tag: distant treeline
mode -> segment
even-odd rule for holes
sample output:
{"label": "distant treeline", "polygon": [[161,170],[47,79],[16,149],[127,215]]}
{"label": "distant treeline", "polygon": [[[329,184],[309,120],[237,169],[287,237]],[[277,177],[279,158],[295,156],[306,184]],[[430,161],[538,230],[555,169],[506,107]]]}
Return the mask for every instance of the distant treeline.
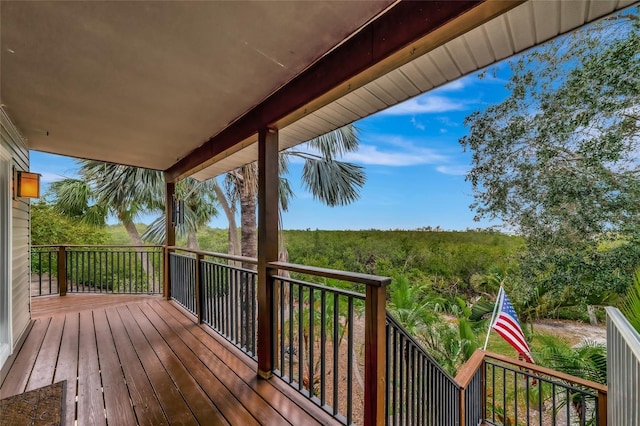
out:
{"label": "distant treeline", "polygon": [[[474,288],[483,283],[487,275],[496,269],[513,271],[517,269],[518,252],[524,245],[522,238],[493,231],[461,231],[395,230],[389,231],[375,230],[353,231],[297,230],[288,230],[283,233],[290,262],[312,266],[394,277],[407,277],[413,282],[428,282],[440,292],[446,294],[475,293]],[[227,252],[227,230],[208,228],[198,233],[198,241],[202,251]],[[107,227],[114,243],[126,243],[127,236],[120,225]],[[177,245],[186,243],[178,240]]]}
{"label": "distant treeline", "polygon": [[510,269],[517,267],[517,251],[524,245],[521,238],[492,231],[382,231],[378,230],[356,231],[307,231],[284,231],[284,237],[288,251],[290,262],[357,272],[388,276],[404,276],[416,280],[430,280],[435,287],[458,287],[458,291],[465,292],[465,287],[479,280],[493,268]]}

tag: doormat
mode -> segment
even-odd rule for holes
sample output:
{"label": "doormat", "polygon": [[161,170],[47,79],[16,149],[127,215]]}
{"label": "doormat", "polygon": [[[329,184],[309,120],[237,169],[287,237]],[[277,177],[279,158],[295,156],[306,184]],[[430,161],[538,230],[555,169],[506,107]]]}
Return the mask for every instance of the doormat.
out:
{"label": "doormat", "polygon": [[0,400],[0,426],[7,426],[30,425],[36,426],[53,425],[58,426],[62,424],[64,401],[66,385],[66,381],[62,381],[57,383]]}

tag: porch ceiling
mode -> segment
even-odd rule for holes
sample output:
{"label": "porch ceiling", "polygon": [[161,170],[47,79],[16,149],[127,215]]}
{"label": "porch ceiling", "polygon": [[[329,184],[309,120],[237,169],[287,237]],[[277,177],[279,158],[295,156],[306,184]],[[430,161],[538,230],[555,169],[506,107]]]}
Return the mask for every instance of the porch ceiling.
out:
{"label": "porch ceiling", "polygon": [[[313,87],[301,86],[305,93],[278,114],[267,117],[269,100],[291,88],[295,79],[328,58],[327,52],[346,51],[344,41],[368,25],[376,37],[369,41],[386,46],[385,34],[405,33],[410,19],[381,19],[400,7],[388,0],[360,2],[309,1],[292,2],[1,2],[0,101],[26,138],[29,149],[169,171],[170,179],[192,174],[201,181],[257,159],[256,134],[234,131],[249,117],[280,128],[280,149],[290,147],[413,97],[636,2],[632,0],[527,1],[514,8],[520,2],[488,1],[475,8],[473,2],[448,2],[415,3],[423,15],[412,23],[430,27],[429,33],[378,59],[375,46],[359,48],[360,61],[376,63],[336,79],[326,93],[312,96]],[[443,24],[430,24],[439,13]],[[450,18],[441,11],[450,7]]]}
{"label": "porch ceiling", "polygon": [[[390,107],[502,60],[637,2],[637,0],[575,0],[563,1],[529,0],[445,43],[438,45],[439,34],[433,34],[414,46],[430,45],[426,53],[359,87],[357,82],[348,81],[342,88],[343,95],[299,119],[281,127],[279,138],[280,150],[288,148]],[[192,175],[196,179],[205,180],[256,160],[258,153],[256,136],[243,142],[243,147],[232,154],[225,152],[218,156],[218,161]]]}
{"label": "porch ceiling", "polygon": [[332,1],[179,2],[151,1],[112,2],[4,1],[0,2],[1,28],[1,75],[0,100],[26,139],[29,149],[163,170],[168,168],[286,83],[388,6],[393,0],[371,0],[366,2]]}

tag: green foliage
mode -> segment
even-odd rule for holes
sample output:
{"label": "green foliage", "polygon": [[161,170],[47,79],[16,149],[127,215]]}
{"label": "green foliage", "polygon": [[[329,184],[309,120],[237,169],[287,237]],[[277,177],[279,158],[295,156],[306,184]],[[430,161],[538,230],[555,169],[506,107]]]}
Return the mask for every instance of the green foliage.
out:
{"label": "green foliage", "polygon": [[602,300],[608,292],[623,292],[630,283],[631,273],[640,262],[640,190],[638,154],[640,147],[640,120],[637,107],[640,103],[640,27],[636,10],[585,28],[533,50],[510,62],[511,75],[506,86],[511,93],[503,102],[473,113],[465,119],[470,133],[459,142],[473,153],[472,168],[467,177],[474,187],[475,202],[472,206],[480,217],[499,218],[525,236],[526,248],[520,261],[521,278],[529,289],[537,289],[538,295],[527,295],[532,298],[548,296],[549,310],[565,304],[594,304]]}
{"label": "green foliage", "polygon": [[622,299],[620,309],[631,325],[640,333],[640,269],[637,269],[633,281],[633,285],[628,290],[624,298]]}
{"label": "green foliage", "polygon": [[543,344],[540,349],[534,351],[534,357],[538,363],[545,366],[561,372],[603,384],[606,384],[607,376],[606,345],[593,342],[586,342],[574,348],[563,342],[553,337],[545,336],[541,335],[536,338]]}
{"label": "green foliage", "polygon": [[79,244],[104,244],[110,242],[109,235],[103,228],[97,227],[84,223],[77,219],[69,218],[57,212],[53,206],[44,201],[40,201],[31,204],[31,245]]}
{"label": "green foliage", "polygon": [[413,283],[429,283],[436,291],[451,297],[460,294],[477,293],[470,285],[471,277],[478,274],[483,276],[494,264],[507,264],[514,268],[517,254],[523,243],[520,238],[490,231],[443,232],[421,231],[284,231],[290,261],[296,263],[387,276],[405,276]]}

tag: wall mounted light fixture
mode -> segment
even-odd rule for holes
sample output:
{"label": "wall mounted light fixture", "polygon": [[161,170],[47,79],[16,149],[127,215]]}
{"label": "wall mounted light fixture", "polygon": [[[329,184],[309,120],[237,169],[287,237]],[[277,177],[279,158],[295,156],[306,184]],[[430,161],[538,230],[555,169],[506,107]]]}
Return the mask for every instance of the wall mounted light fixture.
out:
{"label": "wall mounted light fixture", "polygon": [[178,225],[183,225],[185,221],[185,207],[184,200],[176,199],[178,198],[173,197],[172,202],[172,213],[171,222],[174,227]]}
{"label": "wall mounted light fixture", "polygon": [[15,197],[24,198],[40,198],[40,180],[41,174],[23,171],[18,171],[15,173],[14,184]]}

